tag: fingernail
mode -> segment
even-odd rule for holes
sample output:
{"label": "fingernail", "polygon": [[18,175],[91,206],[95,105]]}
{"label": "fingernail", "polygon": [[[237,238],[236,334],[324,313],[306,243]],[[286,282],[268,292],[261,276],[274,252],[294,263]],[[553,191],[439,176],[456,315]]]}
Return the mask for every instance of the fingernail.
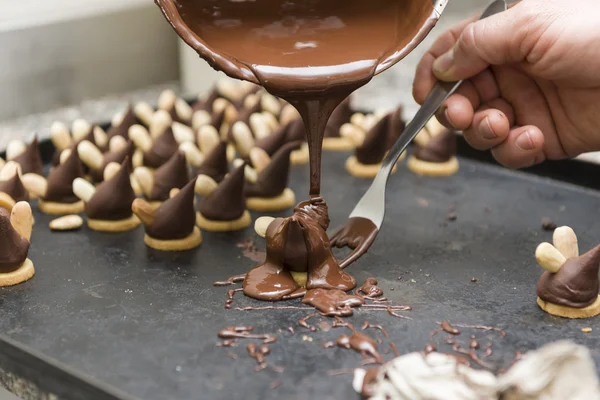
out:
{"label": "fingernail", "polygon": [[447,122],[455,129],[457,129],[450,118],[449,114],[448,109],[449,108],[445,107],[444,106],[443,113]]}
{"label": "fingernail", "polygon": [[479,128],[480,135],[485,139],[490,140],[496,139],[497,137],[496,133],[494,132],[490,123],[489,117],[485,117],[483,121],[480,123]]}
{"label": "fingernail", "polygon": [[525,131],[516,138],[515,143],[521,150],[528,151],[534,149],[535,147],[532,137],[529,131]]}
{"label": "fingernail", "polygon": [[441,56],[434,61],[433,66],[434,71],[438,73],[443,74],[450,70],[454,63],[454,50],[452,49]]}

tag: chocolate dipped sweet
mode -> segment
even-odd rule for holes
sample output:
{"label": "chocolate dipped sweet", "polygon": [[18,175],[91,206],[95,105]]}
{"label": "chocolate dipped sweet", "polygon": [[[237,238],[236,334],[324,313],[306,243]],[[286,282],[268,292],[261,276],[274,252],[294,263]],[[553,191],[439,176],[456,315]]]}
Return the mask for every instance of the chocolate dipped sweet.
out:
{"label": "chocolate dipped sweet", "polygon": [[330,248],[326,230],[329,225],[329,221],[327,205],[322,198],[317,197],[297,205],[291,217],[274,219],[268,226],[266,230],[267,253],[265,263],[254,268],[247,273],[243,285],[244,293],[249,296],[260,300],[275,301],[304,296],[307,289],[336,289],[346,292],[356,287],[356,280],[341,269]]}
{"label": "chocolate dipped sweet", "polygon": [[434,117],[426,126],[416,139],[413,153],[409,159],[407,164],[410,170],[419,175],[442,176],[452,175],[458,171],[459,165],[456,157],[457,143],[456,134],[452,131],[444,128]]}
{"label": "chocolate dipped sweet", "polygon": [[346,162],[346,168],[349,173],[357,177],[372,178],[377,175],[381,167],[381,164],[389,150],[404,130],[405,124],[402,118],[402,107],[398,107],[392,112],[384,116],[365,133],[359,128],[353,127],[362,137],[360,144],[356,143],[355,153]]}
{"label": "chocolate dipped sweet", "polygon": [[19,164],[13,161],[9,161],[0,171],[0,206],[10,210],[14,204],[20,201],[29,201],[30,199],[29,193],[27,189],[24,185],[21,179],[20,168]]}
{"label": "chocolate dipped sweet", "polygon": [[89,227],[94,230],[108,232],[118,232],[127,231],[133,229],[139,225],[141,221],[132,213],[132,204],[136,197],[135,193],[131,185],[129,161],[127,158],[119,165],[114,162],[115,171],[109,171],[109,166],[105,171],[106,175],[104,181],[95,188],[90,184],[80,178],[74,181],[73,186],[73,190],[85,203],[85,213],[87,217],[87,222]]}
{"label": "chocolate dipped sweet", "polygon": [[31,278],[35,274],[33,263],[27,258],[29,249],[33,222],[33,218],[30,206],[27,202],[17,202],[10,212],[4,208],[0,207],[0,286],[9,286],[18,284]]}
{"label": "chocolate dipped sweet", "polygon": [[354,147],[352,142],[340,135],[340,129],[345,123],[349,123],[354,112],[350,105],[350,97],[348,97],[340,103],[340,104],[332,113],[328,121],[325,129],[325,133],[323,141],[323,149],[331,151],[345,151],[350,150]]}
{"label": "chocolate dipped sweet", "polygon": [[217,183],[221,182],[229,171],[229,165],[227,157],[227,142],[219,140],[219,142],[207,153],[205,158],[201,165],[194,169],[195,175],[206,175],[212,178]]}
{"label": "chocolate dipped sweet", "polygon": [[203,196],[198,205],[197,224],[200,228],[210,231],[233,231],[243,229],[250,225],[251,221],[250,215],[246,206],[246,199],[244,193],[245,165],[242,165],[235,169],[213,190]]}
{"label": "chocolate dipped sweet", "polygon": [[173,191],[173,196],[155,209],[143,199],[136,199],[132,205],[132,209],[145,226],[146,233],[144,241],[148,246],[158,250],[167,251],[182,251],[197,247],[203,241],[200,231],[195,225],[194,194],[195,179],[192,179],[183,189]]}
{"label": "chocolate dipped sweet", "polygon": [[73,181],[77,178],[81,178],[84,176],[83,167],[76,151],[72,151],[69,155],[63,162],[51,170],[47,179],[47,188],[45,194],[40,199],[38,204],[40,209],[43,213],[55,215],[68,214],[76,214],[84,211],[84,203],[73,193]]}
{"label": "chocolate dipped sweet", "polygon": [[21,152],[15,155],[10,155],[7,160],[17,162],[21,166],[21,170],[22,174],[26,174],[31,173],[43,176],[43,163],[39,149],[39,145],[37,136],[35,136],[31,142],[23,148]]}
{"label": "chocolate dipped sweet", "polygon": [[78,146],[78,154],[81,160],[89,169],[89,174],[93,181],[99,183],[104,180],[104,173],[106,166],[113,162],[119,164],[128,159],[128,167],[130,171],[134,170],[131,162],[136,147],[130,139],[121,148],[103,153],[101,153],[99,149],[90,149],[91,144],[83,146]]}
{"label": "chocolate dipped sweet", "polygon": [[288,186],[290,166],[290,156],[292,151],[300,147],[300,142],[293,142],[287,144],[282,147],[270,158],[265,151],[259,148],[252,149],[250,153],[250,158],[254,167],[258,172],[256,180],[246,182],[244,190],[247,198],[247,207],[252,210],[259,211],[279,211],[293,206],[295,202],[295,196],[293,191],[286,186]]}
{"label": "chocolate dipped sweet", "polygon": [[600,314],[600,280],[598,275],[600,268],[600,244],[580,257],[576,235],[570,227],[559,227],[554,232],[553,239],[554,245],[547,243],[540,244],[536,250],[536,259],[545,271],[540,278],[537,285],[538,305],[545,311],[551,314],[568,318],[587,318]]}
{"label": "chocolate dipped sweet", "polygon": [[130,104],[116,125],[114,125],[106,132],[109,140],[116,136],[120,136],[126,139],[128,138],[128,132],[130,127],[134,125],[139,123],[139,122],[132,106]]}
{"label": "chocolate dipped sweet", "polygon": [[206,111],[211,114],[213,113],[213,105],[215,101],[221,96],[216,87],[214,87],[205,98],[199,99],[192,105],[193,112],[200,111]]}
{"label": "chocolate dipped sweet", "polygon": [[165,131],[156,138],[149,150],[145,151],[143,155],[143,164],[148,167],[153,168],[158,168],[168,161],[178,149],[179,145],[175,139],[172,128],[168,127]]}

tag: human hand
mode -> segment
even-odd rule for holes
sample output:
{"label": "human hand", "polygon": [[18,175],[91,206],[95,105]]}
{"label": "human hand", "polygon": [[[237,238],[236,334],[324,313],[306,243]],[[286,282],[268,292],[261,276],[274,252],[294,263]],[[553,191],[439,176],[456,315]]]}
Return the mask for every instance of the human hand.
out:
{"label": "human hand", "polygon": [[561,159],[600,149],[600,28],[600,4],[595,0],[582,0],[567,2],[563,0],[524,0],[505,12],[480,21],[475,18],[462,22],[440,36],[418,64],[412,93],[416,101],[421,105],[438,79],[445,81],[465,80],[460,89],[446,101],[437,118],[448,127],[464,131],[464,137],[470,145],[479,150],[490,150],[497,161],[511,168],[521,168],[539,163],[546,159]]}

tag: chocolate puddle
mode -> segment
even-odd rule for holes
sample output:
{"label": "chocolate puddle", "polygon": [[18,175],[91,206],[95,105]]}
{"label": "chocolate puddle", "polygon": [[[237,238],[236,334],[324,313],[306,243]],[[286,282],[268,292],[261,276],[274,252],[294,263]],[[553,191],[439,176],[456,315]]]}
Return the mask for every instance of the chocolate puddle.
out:
{"label": "chocolate puddle", "polygon": [[172,240],[185,238],[193,232],[195,225],[195,218],[194,201],[195,195],[194,188],[196,179],[192,179],[177,195],[165,201],[155,212],[153,222],[149,225],[145,226],[146,232],[150,237],[161,240]]}

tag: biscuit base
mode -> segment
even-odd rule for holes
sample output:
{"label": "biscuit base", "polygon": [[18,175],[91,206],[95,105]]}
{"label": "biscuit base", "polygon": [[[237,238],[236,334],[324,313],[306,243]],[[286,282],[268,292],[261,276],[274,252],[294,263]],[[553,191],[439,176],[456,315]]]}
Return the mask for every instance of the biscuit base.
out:
{"label": "biscuit base", "polygon": [[35,272],[34,265],[30,259],[26,259],[24,263],[16,270],[8,273],[0,273],[0,287],[10,286],[19,284],[28,280],[34,276]]}
{"label": "biscuit base", "polygon": [[[381,163],[368,165],[360,163],[355,156],[350,156],[346,161],[345,167],[348,172],[352,175],[356,177],[363,178],[373,178],[377,175],[380,170],[382,165]],[[397,171],[397,165],[395,165],[391,172],[394,173]],[[399,160],[400,161],[406,156],[403,154]]]}
{"label": "biscuit base", "polygon": [[295,194],[290,188],[286,188],[283,193],[276,197],[271,198],[251,197],[247,197],[247,205],[248,209],[255,211],[263,212],[274,211],[281,211],[294,206],[296,202]]}
{"label": "biscuit base", "polygon": [[355,147],[351,141],[344,137],[325,137],[323,140],[323,147],[322,147],[324,151],[352,151]]}
{"label": "biscuit base", "polygon": [[423,161],[418,159],[413,155],[411,155],[407,163],[408,168],[413,172],[418,175],[435,176],[449,176],[454,174],[458,171],[459,167],[458,159],[456,157],[452,157],[449,161],[442,163],[438,163]]}
{"label": "biscuit base", "polygon": [[220,221],[210,220],[205,217],[199,212],[197,212],[196,223],[199,227],[205,230],[212,232],[222,232],[235,231],[243,229],[249,226],[252,222],[250,214],[246,209],[243,215],[239,218],[235,220],[231,221]]}
{"label": "biscuit base", "polygon": [[294,165],[305,164],[309,162],[309,157],[308,144],[306,143],[302,143],[301,147],[299,150],[295,150],[291,152],[290,157],[290,162]]}
{"label": "biscuit base", "polygon": [[112,221],[108,220],[88,219],[87,222],[88,227],[93,230],[103,232],[122,232],[129,231],[138,227],[141,223],[138,217],[134,214],[132,216],[126,219]]}
{"label": "biscuit base", "polygon": [[302,272],[290,271],[290,273],[295,282],[302,288],[306,288],[308,277],[308,273],[306,272]]}
{"label": "biscuit base", "polygon": [[584,308],[575,308],[547,302],[538,297],[537,299],[537,303],[540,308],[546,312],[552,315],[565,318],[576,319],[590,318],[600,314],[600,297],[599,295],[595,302]]}
{"label": "biscuit base", "polygon": [[202,235],[198,227],[194,227],[193,231],[190,235],[185,238],[181,239],[169,240],[164,240],[156,239],[151,237],[146,234],[144,237],[144,241],[146,245],[156,250],[173,252],[190,250],[198,246],[202,243]]}
{"label": "biscuit base", "polygon": [[50,202],[39,199],[38,206],[41,212],[45,214],[52,215],[59,215],[78,214],[83,212],[85,208],[85,205],[83,201],[79,201],[74,203],[64,203]]}

